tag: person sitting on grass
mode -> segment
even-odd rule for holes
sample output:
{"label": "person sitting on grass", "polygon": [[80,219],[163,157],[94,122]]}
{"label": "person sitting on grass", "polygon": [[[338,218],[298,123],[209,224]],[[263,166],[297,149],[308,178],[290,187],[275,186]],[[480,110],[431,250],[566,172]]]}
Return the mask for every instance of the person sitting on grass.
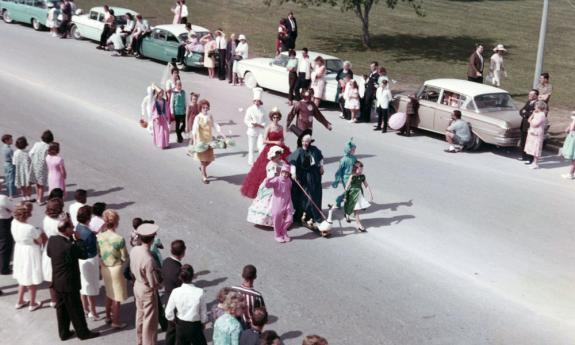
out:
{"label": "person sitting on grass", "polygon": [[446,140],[450,145],[446,152],[454,153],[460,151],[464,147],[470,144],[473,138],[471,130],[468,122],[461,119],[462,115],[461,111],[455,109],[452,113],[451,120],[445,134]]}

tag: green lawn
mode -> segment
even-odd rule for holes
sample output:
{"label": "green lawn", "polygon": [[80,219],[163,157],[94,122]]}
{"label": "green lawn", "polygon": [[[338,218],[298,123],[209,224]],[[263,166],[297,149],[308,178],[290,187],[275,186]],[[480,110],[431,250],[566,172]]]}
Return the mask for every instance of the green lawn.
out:
{"label": "green lawn", "polygon": [[[220,27],[227,32],[244,33],[248,37],[251,56],[269,56],[273,54],[276,28],[280,17],[285,17],[289,9],[294,11],[299,24],[298,46],[333,54],[353,62],[355,73],[366,73],[369,60],[377,60],[388,68],[393,78],[400,81],[398,88],[412,87],[426,79],[441,77],[466,78],[466,62],[476,42],[482,42],[488,50],[485,55],[490,56],[492,47],[500,42],[508,48],[506,61],[509,77],[501,86],[511,92],[517,99],[522,100],[531,87],[533,74],[542,5],[542,0],[425,0],[426,17],[418,17],[410,7],[400,3],[395,10],[389,10],[383,5],[376,6],[371,15],[371,32],[373,39],[373,49],[365,50],[360,44],[360,25],[353,12],[342,13],[336,8],[324,7],[303,8],[292,4],[267,7],[259,0],[188,0],[192,22],[213,29]],[[553,0],[550,5],[550,15],[544,71],[549,71],[554,89],[551,105],[565,109],[572,106],[569,90],[575,89],[569,71],[575,70],[575,43],[574,34],[575,0]],[[143,0],[110,0],[109,5],[120,5],[138,10],[154,24],[171,22],[171,1]],[[77,0],[79,5],[87,7],[103,3],[92,0]]]}

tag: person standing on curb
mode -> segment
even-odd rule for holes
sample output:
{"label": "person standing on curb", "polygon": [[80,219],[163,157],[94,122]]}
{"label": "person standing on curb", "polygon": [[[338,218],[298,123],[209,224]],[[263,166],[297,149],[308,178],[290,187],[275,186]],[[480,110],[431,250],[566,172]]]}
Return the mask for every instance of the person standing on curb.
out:
{"label": "person standing on curb", "polygon": [[520,129],[521,134],[520,139],[520,148],[522,155],[518,160],[523,161],[527,164],[531,164],[533,160],[533,157],[524,151],[529,127],[529,119],[535,109],[535,103],[537,102],[539,94],[538,90],[534,89],[529,92],[528,99],[526,103],[520,111],[520,115],[522,118]]}

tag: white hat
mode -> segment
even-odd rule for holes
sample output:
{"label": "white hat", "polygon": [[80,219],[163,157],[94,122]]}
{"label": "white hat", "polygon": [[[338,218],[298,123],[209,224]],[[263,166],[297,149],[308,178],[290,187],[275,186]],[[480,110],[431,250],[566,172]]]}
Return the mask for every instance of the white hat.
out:
{"label": "white hat", "polygon": [[54,6],[54,4],[52,2],[48,2],[46,6],[49,8],[55,7]]}
{"label": "white hat", "polygon": [[261,101],[261,97],[263,90],[262,88],[257,87],[252,89],[253,93],[253,99],[254,101],[258,100]]}
{"label": "white hat", "polygon": [[505,52],[507,51],[504,46],[503,44],[498,44],[493,50],[494,52],[501,51],[505,51]]}
{"label": "white hat", "polygon": [[270,148],[267,154],[268,161],[269,160],[270,160],[274,157],[275,157],[278,152],[281,154],[283,153],[283,148],[282,148],[279,146],[275,145]]}
{"label": "white hat", "polygon": [[146,224],[142,224],[137,228],[136,232],[139,236],[146,237],[147,237],[155,235],[159,228],[159,226],[155,224],[154,224],[144,223]]}
{"label": "white hat", "polygon": [[240,34],[238,38],[238,40],[247,40],[245,35],[241,34]]}

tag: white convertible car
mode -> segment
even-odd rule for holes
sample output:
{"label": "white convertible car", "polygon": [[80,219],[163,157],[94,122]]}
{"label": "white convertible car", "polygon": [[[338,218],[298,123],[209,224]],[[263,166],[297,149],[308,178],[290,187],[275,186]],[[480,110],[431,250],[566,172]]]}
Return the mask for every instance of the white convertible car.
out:
{"label": "white convertible car", "polygon": [[[251,88],[258,86],[267,89],[287,94],[289,91],[288,72],[286,68],[288,57],[288,52],[283,52],[275,58],[256,58],[241,60],[238,63],[238,71],[239,75],[243,76],[245,85]],[[322,100],[330,102],[337,102],[337,85],[336,76],[343,66],[343,61],[336,57],[321,53],[313,52],[309,52],[308,54],[312,63],[317,56],[321,56],[326,62],[326,85],[324,94]],[[361,94],[363,90],[363,82],[361,76],[354,75],[354,79],[357,81]],[[301,51],[297,51],[296,57],[301,57]]]}
{"label": "white convertible car", "polygon": [[[99,41],[104,27],[104,8],[102,6],[91,8],[89,12],[84,14],[74,15],[72,18],[72,25],[70,29],[71,36],[77,39],[87,39],[95,41]],[[135,11],[129,9],[118,7],[110,7],[110,9],[114,11],[114,15],[116,19],[116,24],[117,26],[126,24],[125,14],[130,13],[135,17],[138,13]]]}

